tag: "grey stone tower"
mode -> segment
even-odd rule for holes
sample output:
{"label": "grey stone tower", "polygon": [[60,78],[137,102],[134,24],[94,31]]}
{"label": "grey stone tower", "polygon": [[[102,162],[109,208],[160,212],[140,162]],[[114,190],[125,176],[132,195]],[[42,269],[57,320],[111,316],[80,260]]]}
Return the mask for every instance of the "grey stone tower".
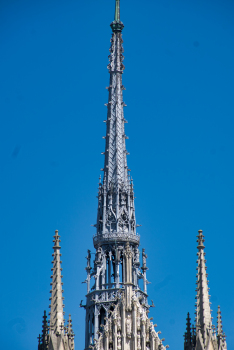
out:
{"label": "grey stone tower", "polygon": [[[142,251],[142,264],[141,268],[139,248],[140,237],[136,231],[133,182],[128,175],[126,140],[124,111],[123,90],[122,76],[124,68],[123,61],[122,31],[124,26],[120,19],[120,0],[115,1],[115,15],[114,20],[111,24],[112,33],[108,68],[110,75],[110,83],[108,88],[109,96],[107,105],[107,111],[105,144],[103,176],[103,180],[99,182],[97,222],[94,226],[96,227],[96,233],[93,238],[93,242],[96,252],[93,266],[91,268],[91,253],[88,249],[86,272],[87,270],[87,286],[86,305],[80,305],[86,309],[85,349],[92,347],[96,349],[130,350],[165,349],[160,339],[148,314],[150,307],[148,303],[146,271],[147,271],[145,250]],[[139,283],[139,279],[143,280],[141,289]]]}

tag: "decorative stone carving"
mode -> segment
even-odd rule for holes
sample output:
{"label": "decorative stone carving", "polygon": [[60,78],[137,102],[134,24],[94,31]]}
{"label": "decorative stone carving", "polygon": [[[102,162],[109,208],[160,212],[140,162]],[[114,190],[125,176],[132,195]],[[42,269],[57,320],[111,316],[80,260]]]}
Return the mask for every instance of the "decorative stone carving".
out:
{"label": "decorative stone carving", "polygon": [[120,330],[121,330],[121,318],[119,314],[117,317],[117,329]]}
{"label": "decorative stone carving", "polygon": [[121,337],[120,332],[117,337],[117,349],[120,350],[121,350]]}
{"label": "decorative stone carving", "polygon": [[126,334],[128,338],[131,338],[132,330],[132,321],[131,316],[129,313],[126,320]]}
{"label": "decorative stone carving", "polygon": [[139,332],[138,331],[137,338],[137,349],[140,350],[141,350],[141,337]]}

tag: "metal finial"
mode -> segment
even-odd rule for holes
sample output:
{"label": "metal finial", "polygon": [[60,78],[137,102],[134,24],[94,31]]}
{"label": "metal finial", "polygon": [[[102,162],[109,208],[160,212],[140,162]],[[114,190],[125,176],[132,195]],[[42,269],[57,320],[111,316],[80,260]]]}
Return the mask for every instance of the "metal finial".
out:
{"label": "metal finial", "polygon": [[116,0],[115,3],[115,15],[114,20],[119,22],[120,20],[120,0]]}
{"label": "metal finial", "polygon": [[115,13],[114,20],[111,24],[110,26],[111,26],[113,32],[121,32],[124,27],[123,23],[120,20],[120,0],[115,0]]}

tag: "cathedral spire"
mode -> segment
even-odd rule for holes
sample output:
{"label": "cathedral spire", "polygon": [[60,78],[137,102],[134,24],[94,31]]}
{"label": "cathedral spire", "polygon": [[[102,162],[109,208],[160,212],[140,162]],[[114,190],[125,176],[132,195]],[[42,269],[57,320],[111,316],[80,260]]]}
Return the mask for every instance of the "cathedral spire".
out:
{"label": "cathedral spire", "polygon": [[125,133],[125,123],[127,123],[124,117],[124,108],[126,105],[123,100],[123,91],[125,89],[122,83],[122,75],[124,70],[123,59],[123,49],[122,30],[124,26],[120,19],[120,0],[115,0],[115,15],[114,20],[111,24],[112,32],[111,43],[108,68],[110,76],[110,82],[107,89],[109,93],[107,107],[107,118],[104,122],[106,123],[106,136],[102,137],[105,139],[105,152],[101,153],[105,156],[103,172],[104,170],[103,182],[99,184],[97,224],[95,226],[97,229],[96,237],[94,237],[94,244],[95,248],[104,241],[111,238],[114,242],[121,237],[126,241],[129,238],[138,243],[140,238],[136,234],[136,229],[133,188],[130,183],[128,172],[130,171],[127,165],[127,154],[125,140],[128,138]]}
{"label": "cathedral spire", "polygon": [[199,256],[197,261],[198,265],[197,270],[198,270],[197,277],[197,287],[196,289],[197,293],[196,300],[197,298],[196,307],[196,323],[197,335],[200,331],[203,341],[203,344],[206,345],[207,340],[210,334],[212,327],[212,320],[210,307],[208,282],[207,278],[206,267],[205,262],[206,264],[204,249],[205,248],[204,243],[204,235],[202,234],[203,230],[199,230],[197,238],[198,245],[197,247],[198,251],[197,255]]}
{"label": "cathedral spire", "polygon": [[123,41],[121,32],[123,28],[123,24],[120,20],[119,5],[119,1],[116,0],[116,7],[115,20],[110,24],[113,32],[111,40],[111,43],[108,69],[110,74],[109,97],[107,105],[108,112],[107,113],[106,141],[105,158],[104,176],[106,175],[108,185],[111,181],[114,185],[118,184],[122,184],[126,185],[128,181],[127,169],[126,150],[125,141],[126,137],[124,124],[126,121],[124,117],[123,107],[126,106],[123,100],[123,96],[122,91],[124,88],[122,84],[122,76],[124,68],[123,61],[124,58],[122,54],[124,50],[122,46]]}
{"label": "cathedral spire", "polygon": [[62,292],[63,294],[62,286],[63,284],[61,280],[63,276],[61,274],[62,269],[61,266],[60,255],[61,257],[60,250],[61,248],[59,244],[61,242],[59,238],[61,237],[58,234],[58,230],[56,230],[53,242],[55,243],[53,247],[54,253],[52,254],[53,258],[52,264],[54,265],[52,269],[53,273],[51,277],[52,279],[51,287],[52,286],[51,292],[50,317],[50,330],[56,334],[61,334],[63,330],[64,326],[64,322],[63,299]]}

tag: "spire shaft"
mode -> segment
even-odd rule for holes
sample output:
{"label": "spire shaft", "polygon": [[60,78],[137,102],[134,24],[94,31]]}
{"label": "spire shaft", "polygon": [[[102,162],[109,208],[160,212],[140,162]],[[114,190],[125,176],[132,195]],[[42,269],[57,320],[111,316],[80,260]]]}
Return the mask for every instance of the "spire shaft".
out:
{"label": "spire shaft", "polygon": [[53,258],[52,265],[53,263],[53,269],[52,267],[53,275],[50,277],[52,278],[51,300],[50,309],[51,307],[50,316],[50,329],[55,333],[61,334],[62,330],[64,326],[64,320],[63,316],[64,314],[63,310],[64,304],[63,306],[62,286],[63,284],[61,280],[62,279],[61,272],[60,249],[61,248],[59,244],[60,242],[60,237],[57,230],[55,232],[54,241],[53,239],[54,244],[53,248],[55,252],[52,254]]}
{"label": "spire shaft", "polygon": [[117,32],[112,35],[111,42],[110,54],[109,58],[110,62],[108,66],[110,76],[109,95],[107,107],[108,108],[107,115],[106,143],[105,152],[105,159],[104,176],[106,176],[107,184],[111,182],[114,184],[121,183],[125,184],[128,182],[127,169],[126,150],[125,139],[126,139],[124,123],[125,123],[123,109],[125,105],[123,101],[123,96],[122,92],[123,88],[122,81],[122,76],[124,68],[122,51],[123,52],[122,42],[123,42],[121,33]]}
{"label": "spire shaft", "polygon": [[103,183],[99,184],[97,226],[97,234],[94,238],[94,243],[95,249],[104,239],[110,241],[110,237],[114,242],[121,237],[124,241],[132,237],[137,244],[139,241],[139,236],[136,237],[136,229],[133,188],[128,177],[127,157],[127,153],[125,141],[127,137],[125,133],[125,121],[123,108],[127,105],[123,102],[123,90],[125,89],[122,83],[122,76],[124,69],[123,61],[122,30],[124,26],[120,19],[119,0],[115,0],[115,19],[111,24],[112,34],[108,68],[110,76],[110,83],[108,88],[109,94],[107,106],[106,134],[105,138],[105,158],[103,172],[104,170]]}
{"label": "spire shaft", "polygon": [[202,336],[204,344],[205,344],[210,331],[212,328],[212,320],[210,306],[209,295],[208,291],[209,291],[206,271],[205,258],[204,247],[205,249],[204,242],[204,237],[202,233],[203,231],[199,229],[197,239],[198,244],[197,249],[198,247],[198,258],[197,262],[198,264],[197,271],[198,269],[197,278],[197,293],[196,300],[197,298],[196,319],[196,324],[197,332],[201,331]]}

